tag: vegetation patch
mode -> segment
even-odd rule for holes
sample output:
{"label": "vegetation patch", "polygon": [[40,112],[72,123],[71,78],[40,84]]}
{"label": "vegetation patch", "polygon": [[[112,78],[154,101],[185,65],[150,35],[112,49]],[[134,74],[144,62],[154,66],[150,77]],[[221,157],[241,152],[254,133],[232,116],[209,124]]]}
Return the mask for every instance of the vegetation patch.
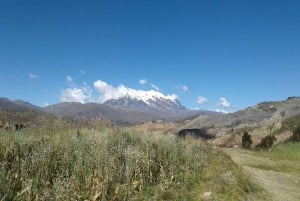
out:
{"label": "vegetation patch", "polygon": [[283,143],[278,145],[274,147],[268,151],[262,151],[252,152],[253,157],[254,156],[259,156],[265,158],[266,162],[264,163],[257,163],[251,162],[247,163],[248,166],[260,169],[267,170],[271,170],[279,172],[284,172],[297,175],[300,176],[300,143],[289,142],[287,143]]}
{"label": "vegetation patch", "polygon": [[183,140],[178,138],[174,135],[169,135],[158,133],[144,133],[129,129],[117,129],[111,128],[75,130],[57,126],[58,127],[29,129],[19,132],[12,132],[0,131],[0,200],[143,200],[203,200],[202,194],[207,192],[211,199],[222,200],[243,200],[251,194],[255,194],[257,190],[244,176],[236,165],[226,156],[208,147],[201,141],[188,137]]}
{"label": "vegetation patch", "polygon": [[243,148],[247,148],[247,149],[251,148],[251,145],[253,141],[252,141],[250,133],[249,135],[248,132],[245,132],[243,136],[242,137],[242,146]]}
{"label": "vegetation patch", "polygon": [[256,148],[258,148],[262,149],[267,150],[271,148],[272,148],[273,145],[276,140],[276,137],[273,135],[268,135],[263,138],[262,139],[260,143],[256,145]]}

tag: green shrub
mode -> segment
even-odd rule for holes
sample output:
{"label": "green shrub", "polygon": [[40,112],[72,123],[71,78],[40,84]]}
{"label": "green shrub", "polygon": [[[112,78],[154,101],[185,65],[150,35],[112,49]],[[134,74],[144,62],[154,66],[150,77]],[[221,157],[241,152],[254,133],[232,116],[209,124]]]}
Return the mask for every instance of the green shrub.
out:
{"label": "green shrub", "polygon": [[260,148],[266,150],[271,148],[276,140],[276,137],[273,135],[268,135],[264,137],[259,144],[256,145],[256,148]]}
{"label": "green shrub", "polygon": [[245,132],[243,136],[242,137],[242,146],[243,148],[247,148],[247,149],[251,147],[252,141],[250,133],[249,135],[248,132]]}
{"label": "green shrub", "polygon": [[294,129],[293,134],[290,138],[289,141],[298,142],[300,142],[300,126],[299,125]]}

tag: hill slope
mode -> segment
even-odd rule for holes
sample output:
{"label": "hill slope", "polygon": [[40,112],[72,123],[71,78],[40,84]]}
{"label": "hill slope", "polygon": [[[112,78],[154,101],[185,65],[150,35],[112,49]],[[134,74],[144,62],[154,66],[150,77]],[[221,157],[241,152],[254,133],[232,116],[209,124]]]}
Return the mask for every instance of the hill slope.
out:
{"label": "hill slope", "polygon": [[113,107],[106,104],[90,103],[82,104],[80,103],[68,102],[66,103],[61,103],[45,107],[43,110],[44,111],[55,115],[68,117],[87,118],[87,119],[92,118],[98,118],[107,119],[111,121],[116,124],[135,124],[144,122],[149,121],[157,120],[168,121],[178,121],[197,116],[200,114],[206,112],[187,110],[183,110],[176,112],[158,112],[140,109],[135,109],[118,106]]}
{"label": "hill slope", "polygon": [[278,122],[296,115],[300,113],[300,98],[293,98],[284,101],[272,102],[266,102],[260,103],[252,107],[249,107],[244,110],[237,111],[237,112],[224,115],[214,116],[216,117],[206,116],[200,116],[187,124],[183,127],[190,128],[217,127],[251,127],[269,126],[276,122]]}
{"label": "hill slope", "polygon": [[237,112],[213,117],[207,115],[203,115],[193,119],[182,126],[179,130],[188,129],[199,129],[207,134],[218,137],[212,141],[213,145],[230,147],[235,146],[241,146],[242,142],[242,136],[246,131],[251,135],[253,141],[252,146],[256,145],[266,136],[270,134],[276,135],[277,143],[283,142],[291,136],[295,125],[299,124],[300,106],[300,98],[290,98],[284,101],[268,102],[264,102]]}

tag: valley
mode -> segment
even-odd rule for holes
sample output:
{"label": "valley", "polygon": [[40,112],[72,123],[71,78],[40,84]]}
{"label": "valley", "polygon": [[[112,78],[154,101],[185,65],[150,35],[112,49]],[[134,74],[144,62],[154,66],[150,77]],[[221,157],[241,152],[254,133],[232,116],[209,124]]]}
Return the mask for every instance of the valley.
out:
{"label": "valley", "polygon": [[0,201],[300,201],[300,96],[299,92],[300,80],[300,0],[263,1],[210,0],[162,0],[112,0],[71,1],[67,0],[0,0]]}
{"label": "valley", "polygon": [[[13,101],[4,98],[0,100],[0,172],[0,196],[2,200],[101,200],[225,200],[288,200],[293,201],[299,199],[298,187],[299,165],[299,143],[285,143],[295,132],[295,128],[300,125],[300,98],[294,98],[276,102],[266,102],[229,114],[206,111],[189,110],[181,106],[179,102],[171,102],[160,99],[157,103],[143,102],[137,99],[115,100],[108,104],[90,103],[61,103],[43,108],[35,106],[23,101]],[[266,150],[262,150],[255,148],[267,134],[275,137],[274,145]],[[251,149],[242,149],[242,137],[245,132],[249,133],[252,139]]]}

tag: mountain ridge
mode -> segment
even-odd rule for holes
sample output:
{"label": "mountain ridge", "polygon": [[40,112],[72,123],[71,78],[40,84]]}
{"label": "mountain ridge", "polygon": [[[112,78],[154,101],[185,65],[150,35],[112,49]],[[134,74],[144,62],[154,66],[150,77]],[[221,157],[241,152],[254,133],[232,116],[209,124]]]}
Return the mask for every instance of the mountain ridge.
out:
{"label": "mountain ridge", "polygon": [[282,127],[282,123],[285,120],[300,114],[300,98],[294,97],[296,98],[289,98],[285,100],[281,101],[276,101],[262,102],[255,105],[242,110],[236,112],[213,117],[205,115],[199,116],[190,121],[181,127],[180,129],[205,129],[209,133],[216,136],[223,136],[227,134],[238,134],[245,131],[250,131],[254,134],[264,135],[265,133],[269,133],[279,129]]}

